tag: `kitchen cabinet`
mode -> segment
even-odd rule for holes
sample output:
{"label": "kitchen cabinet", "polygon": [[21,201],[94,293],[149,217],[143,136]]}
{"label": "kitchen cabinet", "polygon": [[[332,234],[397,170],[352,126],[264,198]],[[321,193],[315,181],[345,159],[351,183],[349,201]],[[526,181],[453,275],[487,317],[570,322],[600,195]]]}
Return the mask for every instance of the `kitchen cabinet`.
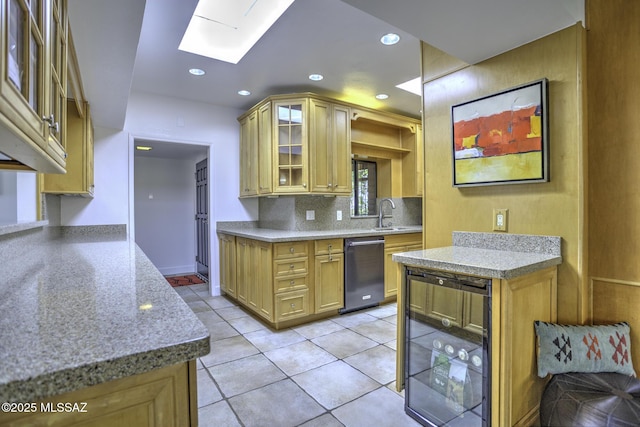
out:
{"label": "kitchen cabinet", "polygon": [[219,248],[219,263],[220,285],[221,292],[226,294],[232,297],[236,297],[236,240],[235,236],[224,234],[218,234]]}
{"label": "kitchen cabinet", "polygon": [[240,196],[250,196],[257,195],[258,175],[259,171],[258,160],[258,112],[254,111],[240,121]]}
{"label": "kitchen cabinet", "polygon": [[272,244],[260,241],[251,241],[250,244],[252,266],[254,273],[247,287],[247,305],[262,317],[269,321],[272,321],[273,307],[272,264]]}
{"label": "kitchen cabinet", "polygon": [[244,238],[237,237],[236,240],[236,276],[235,280],[236,286],[236,298],[240,303],[247,304],[247,289],[248,283],[252,280],[253,272],[253,267],[251,263],[251,253],[249,244],[251,240]]}
{"label": "kitchen cabinet", "polygon": [[273,135],[273,148],[275,180],[273,189],[275,194],[308,193],[309,169],[308,150],[307,117],[308,103],[306,98],[283,100],[274,102]]}
{"label": "kitchen cabinet", "polygon": [[66,133],[68,155],[66,165],[66,174],[43,174],[42,192],[52,194],[74,195],[86,197],[93,197],[94,187],[94,175],[93,170],[94,154],[93,127],[88,103],[83,102],[82,114],[76,109],[76,100],[67,100],[67,135]]}
{"label": "kitchen cabinet", "polygon": [[338,310],[344,307],[344,252],[342,239],[324,239],[315,242],[315,313],[319,313]]}
{"label": "kitchen cabinet", "polygon": [[410,234],[403,234],[389,235],[385,236],[384,252],[385,262],[384,295],[385,299],[390,298],[395,298],[397,294],[399,286],[402,280],[402,274],[398,264],[393,261],[392,257],[394,253],[404,252],[422,249],[422,233],[412,233]]}
{"label": "kitchen cabinet", "polygon": [[258,137],[257,141],[258,147],[258,195],[269,194],[272,192],[273,184],[272,161],[271,135],[272,127],[272,116],[271,103],[268,102],[258,108]]}
{"label": "kitchen cabinet", "polygon": [[402,157],[402,193],[403,197],[422,197],[423,193],[423,185],[424,179],[423,170],[424,158],[422,129],[422,125],[415,125],[415,132],[402,132],[402,145],[410,150]]}
{"label": "kitchen cabinet", "polygon": [[241,238],[236,238],[236,258],[237,262],[236,281],[236,296],[238,300],[259,315],[267,320],[272,321],[272,316],[273,305],[272,298],[273,293],[272,286],[272,251],[271,244],[251,239]]}
{"label": "kitchen cabinet", "polygon": [[38,171],[53,173],[64,173],[66,153],[64,146],[65,138],[67,59],[67,33],[68,25],[66,0],[0,0],[0,10],[2,23],[0,33],[0,100],[0,152]]}
{"label": "kitchen cabinet", "polygon": [[395,114],[378,111],[309,93],[270,96],[239,117],[241,162],[240,167],[240,197],[316,194],[331,195],[350,195],[352,182],[351,160],[352,152],[388,163],[380,167],[382,176],[388,171],[388,178],[379,181],[390,188],[381,189],[393,197],[420,197],[422,193],[423,163],[422,141],[420,121]]}
{"label": "kitchen cabinet", "polygon": [[37,411],[23,411],[12,413],[0,413],[0,425],[10,427],[43,425],[54,427],[63,427],[71,425],[88,425],[96,427],[106,427],[116,425],[139,426],[154,426],[161,425],[179,427],[194,426],[198,424],[197,415],[196,362],[192,361],[173,365],[148,372],[88,387],[34,403]]}
{"label": "kitchen cabinet", "polygon": [[309,138],[311,173],[311,193],[332,193],[336,195],[350,195],[352,182],[351,173],[351,156],[350,111],[349,107],[311,98],[310,103],[310,127]]}
{"label": "kitchen cabinet", "polygon": [[275,290],[275,322],[277,323],[308,316],[311,312],[309,254],[309,242],[303,241],[296,242],[283,242],[274,244],[274,276]]}

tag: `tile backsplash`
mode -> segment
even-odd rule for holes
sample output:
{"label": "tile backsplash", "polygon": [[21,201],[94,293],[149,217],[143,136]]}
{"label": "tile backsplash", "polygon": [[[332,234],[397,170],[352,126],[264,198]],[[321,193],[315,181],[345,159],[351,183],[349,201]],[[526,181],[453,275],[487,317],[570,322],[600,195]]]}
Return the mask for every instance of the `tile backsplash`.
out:
{"label": "tile backsplash", "polygon": [[[296,196],[282,196],[277,198],[259,198],[259,217],[258,226],[262,228],[303,231],[352,229],[372,228],[377,226],[378,216],[350,218],[350,197]],[[390,222],[394,225],[422,225],[422,200],[418,198],[393,198],[396,208],[392,210],[387,203],[384,208],[385,216],[385,224]],[[313,211],[315,219],[311,220],[306,219],[307,211]],[[342,211],[342,220],[337,220],[337,211]]]}

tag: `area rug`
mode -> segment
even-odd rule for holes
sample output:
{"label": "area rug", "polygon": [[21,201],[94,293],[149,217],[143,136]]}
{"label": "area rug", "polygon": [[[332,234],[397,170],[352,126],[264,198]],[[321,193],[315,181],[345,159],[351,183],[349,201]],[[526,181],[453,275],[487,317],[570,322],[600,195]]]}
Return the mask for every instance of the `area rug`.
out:
{"label": "area rug", "polygon": [[206,283],[198,276],[194,274],[189,275],[165,276],[166,279],[172,287],[186,286],[190,285]]}

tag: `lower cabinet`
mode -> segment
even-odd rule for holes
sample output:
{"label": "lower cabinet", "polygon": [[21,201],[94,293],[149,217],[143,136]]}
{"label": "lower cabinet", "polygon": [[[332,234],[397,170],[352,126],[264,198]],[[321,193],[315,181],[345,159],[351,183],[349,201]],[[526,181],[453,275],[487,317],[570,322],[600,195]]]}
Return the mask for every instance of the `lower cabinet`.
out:
{"label": "lower cabinet", "polygon": [[274,244],[273,270],[274,274],[275,318],[273,320],[276,324],[287,321],[307,317],[312,311],[310,297],[310,289],[312,289],[311,278],[309,267],[310,242],[302,241],[300,242],[283,242]]}
{"label": "lower cabinet", "polygon": [[220,257],[219,255],[220,288],[222,292],[232,297],[236,297],[236,240],[235,236],[224,234],[219,234],[218,236]]}
{"label": "lower cabinet", "polygon": [[77,425],[92,427],[131,426],[150,427],[154,426],[185,427],[198,425],[196,365],[194,360],[144,373],[107,382],[60,395],[33,403],[37,408],[36,412],[0,413],[0,425],[7,427],[39,426],[62,427]]}
{"label": "lower cabinet", "polygon": [[405,252],[422,249],[422,233],[414,233],[410,234],[398,234],[385,236],[384,263],[384,269],[385,273],[384,282],[384,298],[392,298],[396,297],[401,280],[401,270],[396,262],[393,261],[392,256],[395,253]]}
{"label": "lower cabinet", "polygon": [[315,241],[303,241],[270,243],[247,238],[218,233],[219,248],[220,286],[222,292],[253,312],[276,328],[295,323],[303,323],[306,319],[317,318],[337,313],[344,305],[344,264],[343,239],[327,239]]}
{"label": "lower cabinet", "polygon": [[344,264],[343,239],[329,239],[325,240],[315,241],[315,313],[320,313],[337,310],[344,307]]}
{"label": "lower cabinet", "polygon": [[240,302],[268,321],[272,321],[273,307],[272,264],[272,246],[270,243],[238,237],[236,240],[236,298]]}

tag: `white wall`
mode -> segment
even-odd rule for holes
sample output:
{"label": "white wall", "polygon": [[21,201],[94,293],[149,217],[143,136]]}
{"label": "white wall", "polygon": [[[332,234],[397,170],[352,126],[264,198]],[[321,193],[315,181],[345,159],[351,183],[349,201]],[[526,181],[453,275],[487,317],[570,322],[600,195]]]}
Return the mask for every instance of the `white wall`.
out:
{"label": "white wall", "polygon": [[61,226],[94,225],[128,224],[129,212],[129,135],[125,132],[107,128],[95,127],[94,132],[94,176],[95,186],[93,199],[76,197],[60,197]]}
{"label": "white wall", "polygon": [[11,224],[19,222],[30,222],[36,220],[37,207],[36,202],[37,198],[36,193],[36,174],[32,172],[0,171],[0,224]]}
{"label": "white wall", "polygon": [[195,213],[195,160],[182,160],[146,157],[135,157],[134,166],[134,177],[135,241],[163,275],[190,273],[195,271],[195,252],[196,245],[194,221]]}
{"label": "white wall", "polygon": [[17,202],[16,185],[16,172],[8,171],[0,171],[0,224],[12,224],[17,222],[16,207]]}

